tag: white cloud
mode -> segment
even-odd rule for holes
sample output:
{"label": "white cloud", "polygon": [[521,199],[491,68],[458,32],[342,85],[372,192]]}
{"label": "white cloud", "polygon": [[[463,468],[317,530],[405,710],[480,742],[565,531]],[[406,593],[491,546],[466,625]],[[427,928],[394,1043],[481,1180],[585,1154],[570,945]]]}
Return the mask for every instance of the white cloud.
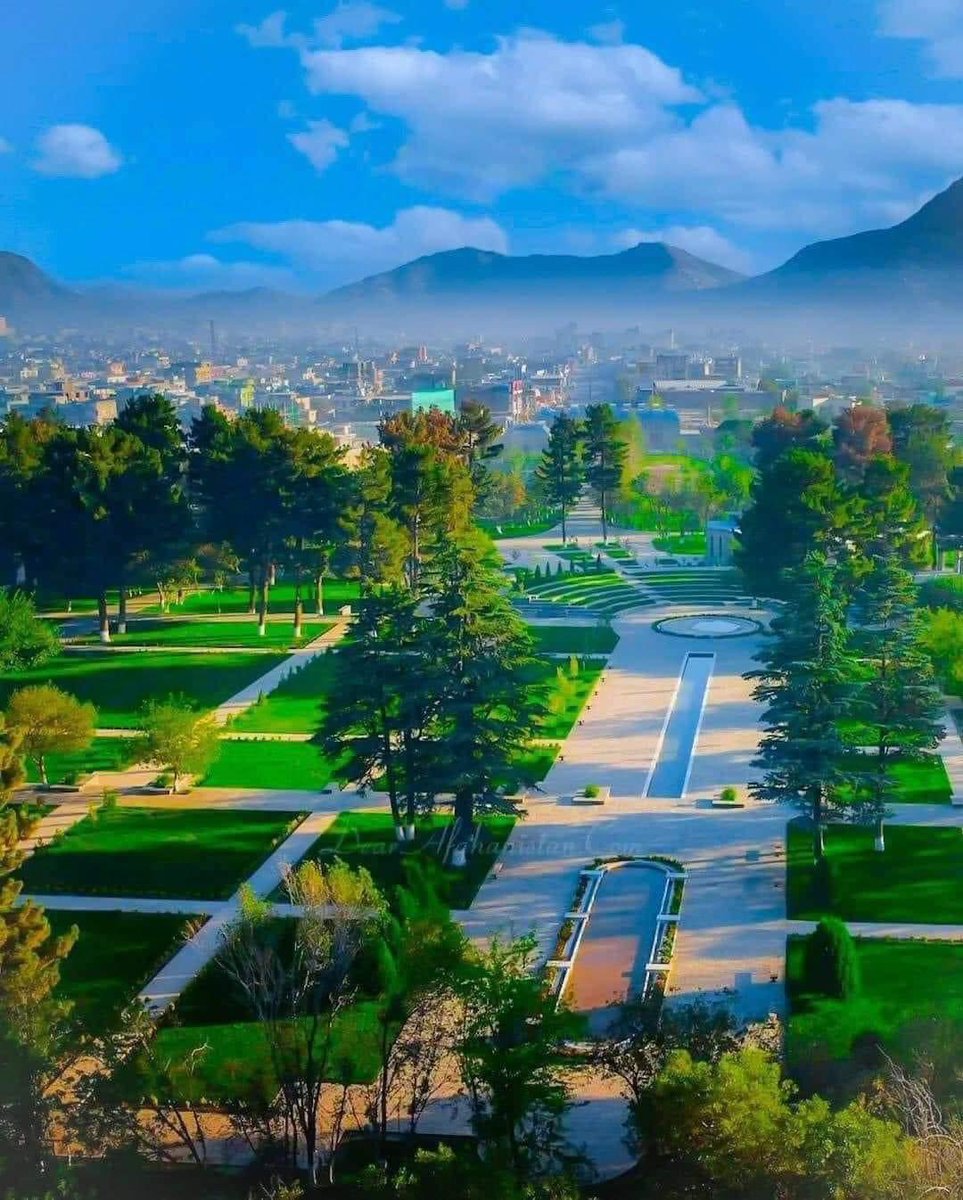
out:
{"label": "white cloud", "polygon": [[879,13],[880,32],[888,37],[920,41],[924,43],[935,74],[939,76],[959,78],[963,76],[963,10],[958,0],[880,0]]}
{"label": "white cloud", "polygon": [[224,261],[206,253],[195,253],[175,260],[137,262],[125,268],[125,275],[145,284],[178,290],[235,290],[256,287],[273,287],[282,288],[293,285],[294,279],[292,272],[285,268],[261,263],[242,261]]}
{"label": "white cloud", "polygon": [[342,282],[391,268],[420,256],[467,245],[504,253],[508,251],[508,239],[503,229],[489,217],[468,217],[448,209],[419,206],[400,211],[390,225],[378,227],[362,223],[337,220],[322,221],[292,220],[273,223],[246,222],[233,225],[211,234],[212,241],[241,243],[278,256],[299,272],[311,275],[327,283]]}
{"label": "white cloud", "polygon": [[601,143],[615,144],[650,135],[672,123],[669,108],[700,101],[700,93],[684,81],[682,74],[639,45],[602,46],[565,42],[531,30],[500,40],[491,54],[453,50],[448,55],[410,45],[365,47],[348,50],[302,50],[301,59],[309,88],[315,93],[358,95],[373,113],[402,120],[409,132],[394,165],[405,180],[479,198],[535,182],[551,171],[572,170]]}
{"label": "white cloud", "polygon": [[625,23],[619,19],[614,19],[609,21],[595,24],[588,28],[587,33],[592,40],[603,44],[618,44],[623,41],[625,32]]}
{"label": "white cloud", "polygon": [[714,228],[707,225],[692,226],[670,225],[657,230],[626,229],[615,236],[613,244],[622,249],[628,249],[642,242],[661,242],[683,249],[696,256],[733,270],[749,274],[757,268],[751,255],[740,248]]}
{"label": "white cloud", "polygon": [[239,24],[235,30],[255,48],[291,48],[301,50],[322,47],[338,48],[349,42],[365,41],[377,35],[384,26],[399,23],[402,19],[397,13],[367,0],[341,0],[329,14],[313,20],[311,34],[307,35],[287,31],[287,14],[282,11],[273,12],[257,25]]}
{"label": "white cloud", "polygon": [[307,130],[289,134],[288,139],[297,150],[304,155],[318,172],[324,172],[336,159],[339,151],[349,145],[349,137],[344,131],[326,119],[315,121],[309,121]]}
{"label": "white cloud", "polygon": [[120,155],[111,145],[103,133],[92,127],[80,124],[61,124],[47,129],[37,139],[37,156],[31,164],[34,170],[44,175],[92,179],[114,173],[119,169],[123,161]]}

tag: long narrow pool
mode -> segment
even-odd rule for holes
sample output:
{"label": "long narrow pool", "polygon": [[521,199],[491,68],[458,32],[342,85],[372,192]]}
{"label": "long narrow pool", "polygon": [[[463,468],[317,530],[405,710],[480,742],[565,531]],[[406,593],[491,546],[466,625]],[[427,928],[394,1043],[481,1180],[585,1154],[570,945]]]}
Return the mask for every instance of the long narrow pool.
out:
{"label": "long narrow pool", "polygon": [[680,798],[684,796],[708,690],[714,667],[715,655],[711,653],[690,653],[686,657],[655,765],[650,777],[646,791],[647,797]]}

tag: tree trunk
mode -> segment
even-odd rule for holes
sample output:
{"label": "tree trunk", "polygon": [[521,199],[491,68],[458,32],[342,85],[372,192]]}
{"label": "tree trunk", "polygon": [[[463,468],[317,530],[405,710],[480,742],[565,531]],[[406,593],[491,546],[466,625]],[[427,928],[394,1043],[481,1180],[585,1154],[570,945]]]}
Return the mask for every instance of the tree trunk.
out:
{"label": "tree trunk", "polygon": [[567,539],[567,534],[566,519],[567,515],[565,502],[563,502],[561,506],[561,516],[562,538],[563,547],[566,543]]}
{"label": "tree trunk", "polygon": [[269,567],[267,563],[262,565],[259,583],[258,628],[259,636],[265,637],[268,607],[269,581]]}
{"label": "tree trunk", "polygon": [[117,629],[117,634],[126,634],[127,630],[127,614],[128,590],[125,582],[120,582],[119,595]]}
{"label": "tree trunk", "polygon": [[249,565],[248,575],[249,583],[249,598],[248,611],[249,615],[254,615],[256,611],[256,599],[257,593],[254,563]]}
{"label": "tree trunk", "polygon": [[97,602],[98,606],[99,636],[101,644],[109,644],[111,640],[110,633],[106,592],[100,591]]}
{"label": "tree trunk", "polygon": [[878,816],[876,820],[875,851],[881,853],[885,852],[884,820],[882,816]]}
{"label": "tree trunk", "polygon": [[607,544],[607,523],[606,496],[602,492],[600,508],[601,515],[602,537],[603,544]]}
{"label": "tree trunk", "polygon": [[462,788],[455,792],[454,815],[454,829],[451,843],[452,849],[451,865],[463,867],[474,832],[474,798],[471,789]]}
{"label": "tree trunk", "polygon": [[40,773],[43,786],[47,787],[49,783],[47,773],[45,755],[41,754],[37,756],[37,763]]}
{"label": "tree trunk", "polygon": [[319,571],[316,577],[316,605],[317,615],[320,617],[324,616],[324,573]]}

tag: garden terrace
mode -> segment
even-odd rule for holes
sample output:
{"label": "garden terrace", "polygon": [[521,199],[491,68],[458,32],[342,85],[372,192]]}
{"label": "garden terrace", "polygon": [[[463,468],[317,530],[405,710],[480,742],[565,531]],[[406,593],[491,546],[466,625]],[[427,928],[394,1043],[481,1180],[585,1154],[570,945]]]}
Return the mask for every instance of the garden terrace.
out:
{"label": "garden terrace", "polygon": [[137,728],[144,701],[183,695],[200,710],[215,708],[283,661],[285,656],[236,652],[195,654],[163,651],[123,652],[74,650],[60,655],[51,661],[29,670],[7,673],[0,678],[0,707],[4,707],[12,691],[29,684],[52,683],[82,700],[92,702],[98,710],[98,722],[101,727]]}
{"label": "garden terrace", "polygon": [[664,571],[648,571],[640,567],[626,568],[627,574],[650,589],[657,598],[665,602],[684,604],[703,604],[707,605],[737,602],[745,598],[745,591],[740,577],[735,571],[714,571],[703,569]]}
{"label": "garden terrace", "polygon": [[89,896],[224,899],[231,895],[298,824],[305,814],[221,810],[124,807],[106,808],[81,820],[60,837],[38,849],[26,859],[19,873],[26,894],[72,894]]}
{"label": "garden terrace", "polygon": [[536,596],[540,600],[548,600],[565,605],[587,609],[604,616],[611,616],[625,609],[648,606],[653,602],[614,571],[594,571],[583,574],[564,576],[536,583],[529,587],[528,594]]}
{"label": "garden terrace", "polygon": [[874,851],[874,830],[865,826],[831,825],[825,830],[826,866],[817,873],[813,860],[813,832],[801,821],[793,821],[788,828],[787,871],[787,915],[792,919],[818,920],[823,915],[835,915],[846,921],[963,924],[963,891],[957,886],[963,875],[963,837],[958,827],[886,826],[884,852]]}

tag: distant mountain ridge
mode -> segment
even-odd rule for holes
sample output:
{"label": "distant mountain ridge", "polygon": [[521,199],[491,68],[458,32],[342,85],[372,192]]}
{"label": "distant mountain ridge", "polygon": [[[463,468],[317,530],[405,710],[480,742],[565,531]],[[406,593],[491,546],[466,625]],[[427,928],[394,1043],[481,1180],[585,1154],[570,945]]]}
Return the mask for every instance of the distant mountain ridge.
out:
{"label": "distant mountain ridge", "polygon": [[73,293],[55,281],[29,259],[22,255],[7,251],[0,251],[0,315],[36,310],[67,303],[74,297]]}
{"label": "distant mountain ridge", "polygon": [[560,302],[584,303],[590,295],[607,300],[643,300],[653,289],[661,293],[675,293],[725,287],[745,278],[739,273],[697,257],[677,247],[653,241],[614,254],[585,257],[570,255],[540,255],[512,256],[468,247],[435,253],[337,289],[320,298],[322,305],[345,307],[411,302],[423,303],[462,295],[474,302],[499,298],[551,300],[556,307]]}

